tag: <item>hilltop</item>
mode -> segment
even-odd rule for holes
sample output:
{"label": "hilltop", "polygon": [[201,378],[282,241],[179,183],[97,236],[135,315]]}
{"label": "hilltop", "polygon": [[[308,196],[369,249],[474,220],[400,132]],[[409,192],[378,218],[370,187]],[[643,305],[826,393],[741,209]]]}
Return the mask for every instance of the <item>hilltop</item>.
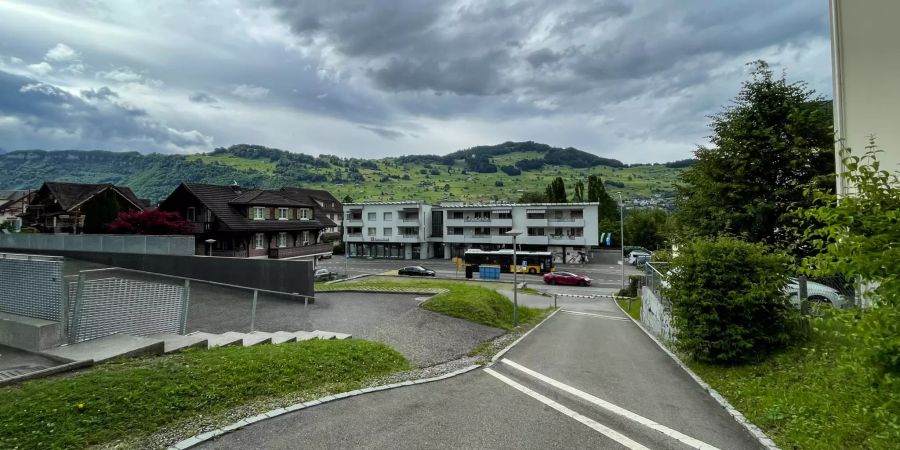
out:
{"label": "hilltop", "polygon": [[678,170],[690,164],[690,160],[648,165],[630,165],[572,148],[558,148],[534,142],[507,142],[499,145],[474,147],[443,155],[413,155],[375,159],[344,158],[331,155],[314,156],[255,145],[242,144],[193,155],[142,154],[134,152],[63,150],[58,151],[20,150],[0,154],[0,189],[35,189],[45,180],[96,183],[112,183],[130,186],[141,197],[157,201],[165,197],[182,181],[222,184],[236,183],[250,187],[275,187],[294,185],[327,189],[340,198],[348,195],[355,201],[418,199],[434,202],[443,200],[482,201],[514,201],[525,191],[541,191],[556,176],[564,177],[569,194],[576,180],[596,174],[604,180],[609,190],[620,190],[628,197],[670,197]]}

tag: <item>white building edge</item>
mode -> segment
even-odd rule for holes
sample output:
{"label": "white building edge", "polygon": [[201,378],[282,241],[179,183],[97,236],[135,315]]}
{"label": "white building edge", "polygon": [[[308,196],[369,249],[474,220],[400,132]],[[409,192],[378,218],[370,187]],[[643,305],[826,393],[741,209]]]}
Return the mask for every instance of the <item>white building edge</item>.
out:
{"label": "white building edge", "polygon": [[448,202],[433,206],[420,201],[348,203],[344,205],[344,240],[347,254],[351,257],[364,257],[405,259],[450,258],[462,255],[466,249],[475,248],[489,250],[512,248],[512,237],[504,234],[511,229],[522,230],[523,234],[516,239],[519,249],[530,251],[551,251],[556,262],[578,262],[582,254],[587,255],[591,248],[599,245],[598,215],[599,203],[535,203],[523,204],[507,203],[471,204]]}

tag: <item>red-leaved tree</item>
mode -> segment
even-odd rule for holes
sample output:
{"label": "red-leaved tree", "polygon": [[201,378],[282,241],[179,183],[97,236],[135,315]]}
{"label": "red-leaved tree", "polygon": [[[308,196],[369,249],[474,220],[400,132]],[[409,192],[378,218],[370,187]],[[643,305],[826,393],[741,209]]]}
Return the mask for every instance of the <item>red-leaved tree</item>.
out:
{"label": "red-leaved tree", "polygon": [[192,234],[192,223],[181,218],[179,214],[175,212],[165,211],[155,209],[138,212],[123,212],[119,214],[116,220],[107,225],[107,232],[115,234],[165,235]]}

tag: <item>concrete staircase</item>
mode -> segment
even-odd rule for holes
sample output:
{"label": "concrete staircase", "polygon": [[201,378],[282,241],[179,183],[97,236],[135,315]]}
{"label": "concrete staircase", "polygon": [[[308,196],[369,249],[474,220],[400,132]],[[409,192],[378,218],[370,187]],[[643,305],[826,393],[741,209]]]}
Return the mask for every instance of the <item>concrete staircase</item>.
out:
{"label": "concrete staircase", "polygon": [[185,335],[170,333],[162,333],[141,337],[124,334],[116,334],[75,344],[65,345],[42,351],[45,354],[71,361],[83,361],[92,360],[97,363],[121,356],[159,355],[189,348],[201,348],[205,349],[231,345],[246,347],[263,344],[280,344],[315,339],[346,339],[353,336],[346,334],[316,330],[311,332],[304,331],[290,332],[285,331],[244,333],[238,332],[229,332],[218,334],[203,332],[196,332]]}

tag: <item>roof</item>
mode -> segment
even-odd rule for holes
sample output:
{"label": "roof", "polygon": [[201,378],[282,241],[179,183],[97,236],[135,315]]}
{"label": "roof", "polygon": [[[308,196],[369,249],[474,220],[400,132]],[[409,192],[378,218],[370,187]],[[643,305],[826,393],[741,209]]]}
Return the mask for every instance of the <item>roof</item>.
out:
{"label": "roof", "polygon": [[30,200],[34,198],[35,194],[34,192],[20,191],[11,191],[14,192],[23,192],[25,195],[17,196],[5,201],[0,201],[0,212],[5,211],[10,208],[14,205],[18,203],[22,202],[27,205],[30,201]]}
{"label": "roof", "polygon": [[[280,192],[286,196],[295,200],[321,204],[320,209],[325,212],[332,213],[342,213],[342,203],[338,200],[329,192],[324,190],[293,187],[283,187]],[[330,206],[332,204],[335,206]]]}
{"label": "roof", "polygon": [[253,189],[244,192],[228,202],[235,205],[251,205],[276,206],[299,207],[309,207],[313,206],[311,203],[289,198],[276,191]]}
{"label": "roof", "polygon": [[[315,219],[303,221],[299,220],[252,220],[233,206],[235,200],[245,201],[262,195],[259,190],[254,189],[246,191],[237,186],[231,186],[190,183],[182,183],[180,187],[185,189],[212,211],[214,215],[230,229],[236,231],[270,231],[316,229],[335,226],[334,222],[324,217],[317,215]],[[265,191],[266,195],[275,195],[280,197],[276,191]],[[241,205],[246,203],[237,203]]]}
{"label": "roof", "polygon": [[424,201],[413,200],[415,201],[391,201],[377,202],[379,201],[371,202],[365,202],[345,203],[344,206],[360,206],[375,205],[424,205]]}
{"label": "roof", "polygon": [[30,192],[26,190],[0,190],[0,201],[11,200],[16,200],[28,194]]}
{"label": "roof", "polygon": [[504,208],[517,207],[562,207],[585,206],[599,206],[599,202],[575,202],[571,203],[495,203],[475,204],[453,203],[443,203],[434,208],[453,209],[491,208],[500,207]]}
{"label": "roof", "polygon": [[143,205],[130,188],[122,186],[116,186],[112,184],[89,184],[54,182],[45,182],[44,184],[59,204],[61,209],[68,211],[84,203],[95,195],[108,189],[113,189],[139,209],[143,209]]}

